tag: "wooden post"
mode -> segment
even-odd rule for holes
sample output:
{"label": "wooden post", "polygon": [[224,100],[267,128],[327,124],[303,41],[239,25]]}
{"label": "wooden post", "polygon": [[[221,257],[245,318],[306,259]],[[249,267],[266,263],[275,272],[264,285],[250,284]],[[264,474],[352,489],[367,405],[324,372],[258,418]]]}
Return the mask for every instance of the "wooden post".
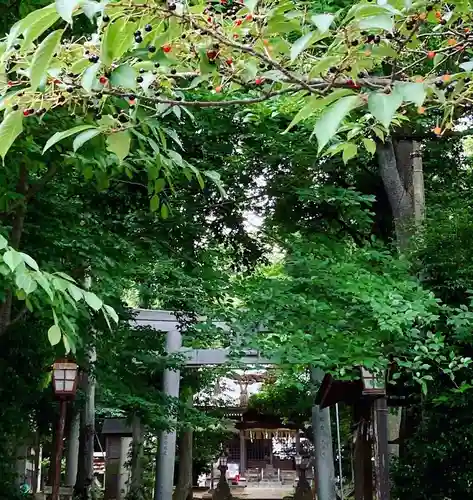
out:
{"label": "wooden post", "polygon": [[355,468],[354,472],[355,476],[354,480],[355,486],[355,500],[373,500],[373,478],[372,455],[371,402],[362,400],[355,404],[354,409],[354,422],[356,426],[355,434],[354,455]]}
{"label": "wooden post", "polygon": [[65,424],[67,407],[67,403],[65,399],[60,399],[60,414],[56,434],[55,466],[55,473],[51,500],[59,500],[59,493],[61,474],[61,462],[63,447],[63,441]]}
{"label": "wooden post", "polygon": [[239,471],[241,476],[245,476],[246,472],[246,447],[245,432],[242,428],[242,430],[240,430],[240,469]]}

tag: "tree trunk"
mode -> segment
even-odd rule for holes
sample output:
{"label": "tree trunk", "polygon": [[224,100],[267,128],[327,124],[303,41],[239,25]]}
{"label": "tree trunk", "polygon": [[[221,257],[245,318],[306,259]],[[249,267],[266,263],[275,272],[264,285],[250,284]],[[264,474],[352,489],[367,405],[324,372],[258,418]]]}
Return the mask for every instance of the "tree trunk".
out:
{"label": "tree trunk", "polygon": [[78,469],[79,451],[80,421],[80,412],[75,409],[71,419],[67,443],[66,468],[66,486],[73,487],[76,482]]}
{"label": "tree trunk", "polygon": [[143,472],[142,468],[143,452],[143,431],[140,417],[135,414],[132,420],[132,440],[131,463],[131,481],[129,493],[127,498],[130,500],[138,500],[142,498],[142,476]]}
{"label": "tree trunk", "polygon": [[[193,453],[193,429],[190,427],[186,427],[182,432],[179,443],[179,475],[174,495],[174,500],[187,500],[190,494],[192,498],[192,475]],[[188,397],[187,406],[190,407],[193,405],[193,392]]]}
{"label": "tree trunk", "polygon": [[35,444],[34,451],[35,449],[34,461],[34,469],[32,485],[33,493],[37,493],[40,491],[41,483],[41,473],[42,451],[41,439],[40,435],[39,430],[36,430],[35,437]]}
{"label": "tree trunk", "polygon": [[95,379],[92,373],[96,357],[95,348],[90,348],[88,355],[88,362],[89,368],[88,372],[83,374],[84,379],[85,399],[85,405],[81,413],[81,425],[79,447],[79,464],[75,489],[76,496],[81,500],[89,500],[91,497],[91,489],[93,482],[93,460],[94,448],[95,426]]}
{"label": "tree trunk", "polygon": [[[395,226],[397,243],[400,251],[404,251],[408,248],[410,239],[414,232],[419,229],[424,219],[425,209],[425,199],[422,155],[419,142],[411,139],[401,140],[394,143],[388,138],[384,144],[380,143],[377,146],[377,151],[380,173],[390,204]],[[403,412],[402,419],[400,414],[396,415],[388,415],[388,431],[390,440],[394,440],[405,434],[403,427],[406,423],[407,419],[406,409],[404,408],[398,412]],[[390,447],[390,452],[395,455],[399,454],[400,447],[395,445]]]}

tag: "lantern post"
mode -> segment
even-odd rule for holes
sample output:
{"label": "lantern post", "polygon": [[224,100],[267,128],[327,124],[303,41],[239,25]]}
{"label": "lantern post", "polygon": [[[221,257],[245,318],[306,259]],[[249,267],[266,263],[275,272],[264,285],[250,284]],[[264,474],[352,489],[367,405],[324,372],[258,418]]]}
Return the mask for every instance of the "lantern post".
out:
{"label": "lantern post", "polygon": [[306,476],[306,470],[309,465],[309,459],[302,457],[299,453],[295,457],[296,468],[298,475],[298,480],[296,488],[294,495],[294,500],[312,500],[312,490]]}
{"label": "lantern post", "polygon": [[228,458],[227,453],[223,451],[219,459],[219,465],[220,477],[216,488],[212,494],[212,500],[231,500],[232,498],[230,487],[228,483],[226,478],[226,474],[228,467]]}
{"label": "lantern post", "polygon": [[60,412],[56,433],[55,466],[55,470],[54,481],[52,487],[52,500],[59,500],[61,469],[61,463],[63,448],[63,442],[67,408],[67,401],[75,398],[77,387],[78,364],[65,360],[57,360],[53,366],[53,385],[55,396],[59,400]]}

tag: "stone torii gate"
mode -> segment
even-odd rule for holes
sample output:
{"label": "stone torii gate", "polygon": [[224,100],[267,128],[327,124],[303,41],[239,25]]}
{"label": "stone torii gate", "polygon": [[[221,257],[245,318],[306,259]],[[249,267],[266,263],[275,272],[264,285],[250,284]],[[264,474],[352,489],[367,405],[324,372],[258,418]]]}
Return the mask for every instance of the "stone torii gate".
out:
{"label": "stone torii gate", "polygon": [[[196,367],[210,365],[221,365],[230,361],[229,349],[195,349],[183,347],[179,321],[175,315],[168,311],[158,310],[136,309],[134,318],[131,322],[133,326],[146,327],[166,333],[166,351],[170,354],[181,353],[186,357],[185,366]],[[315,405],[313,410],[315,419],[319,425],[315,425],[314,432],[315,441],[317,444],[316,457],[317,482],[319,494],[319,500],[335,500],[335,495],[333,471],[333,453],[331,449],[331,436],[329,408],[321,409]],[[155,491],[155,500],[172,500],[176,448],[176,430],[161,433],[159,443],[159,455],[157,461],[157,469]],[[177,398],[179,397],[180,384],[180,371],[165,369],[163,376],[163,390],[166,395]],[[274,364],[270,360],[260,357],[256,350],[246,350],[243,356],[239,358],[239,362],[246,365],[269,365]]]}

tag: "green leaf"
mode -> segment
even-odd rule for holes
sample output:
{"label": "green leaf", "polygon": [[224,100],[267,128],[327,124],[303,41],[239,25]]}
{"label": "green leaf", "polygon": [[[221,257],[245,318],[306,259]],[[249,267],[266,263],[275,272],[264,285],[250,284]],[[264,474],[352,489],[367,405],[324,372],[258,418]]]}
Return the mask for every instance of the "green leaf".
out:
{"label": "green leaf", "polygon": [[20,252],[20,254],[24,262],[31,268],[36,271],[39,271],[39,267],[37,263],[30,255]]}
{"label": "green leaf", "polygon": [[357,145],[352,143],[348,143],[344,145],[343,151],[342,158],[345,164],[351,159],[356,156],[358,149]]}
{"label": "green leaf", "polygon": [[116,323],[118,324],[119,320],[119,318],[115,310],[110,306],[106,304],[104,304],[104,309],[112,320]]}
{"label": "green leaf", "polygon": [[383,15],[378,15],[365,18],[359,21],[359,28],[362,30],[374,29],[376,28],[391,31],[394,29],[394,22],[392,16],[385,14],[381,14]]}
{"label": "green leaf", "polygon": [[37,282],[43,289],[46,292],[52,302],[54,300],[54,296],[50,286],[50,284],[43,273],[39,272],[37,272],[34,276],[34,278]]}
{"label": "green leaf", "polygon": [[56,30],[48,35],[41,43],[36,50],[34,54],[30,69],[30,81],[32,89],[36,90],[40,84],[43,78],[47,73],[49,66],[60,43],[64,30]]}
{"label": "green leaf", "polygon": [[132,46],[133,40],[133,33],[136,28],[136,25],[128,19],[122,17],[107,25],[105,29],[105,33],[103,37],[101,48],[101,60],[106,66],[110,66],[114,60],[118,59]]}
{"label": "green leaf", "polygon": [[103,305],[103,303],[94,293],[85,291],[83,293],[84,298],[86,302],[93,310],[97,311],[101,309]]}
{"label": "green leaf", "polygon": [[8,244],[8,242],[1,234],[0,237],[0,250],[2,250],[6,248]]}
{"label": "green leaf", "polygon": [[55,324],[50,327],[48,331],[48,339],[51,345],[53,346],[57,345],[61,341],[62,335],[61,329],[60,329],[58,325]]}
{"label": "green leaf", "polygon": [[252,13],[254,13],[254,11],[258,2],[258,0],[244,0],[244,4],[247,9]]}
{"label": "green leaf", "polygon": [[355,4],[350,9],[345,18],[342,23],[344,23],[353,18],[360,19],[367,17],[373,17],[379,15],[383,15],[387,12],[384,6],[377,5],[361,4]]}
{"label": "green leaf", "polygon": [[390,94],[380,93],[370,93],[368,100],[368,108],[370,112],[377,120],[383,124],[385,128],[388,128],[397,110],[402,105],[402,97],[400,93],[393,90]]}
{"label": "green leaf", "polygon": [[365,148],[369,153],[373,155],[376,151],[376,145],[375,141],[369,138],[363,138],[362,140]]}
{"label": "green leaf", "polygon": [[323,57],[313,64],[312,68],[309,74],[310,77],[320,77],[321,75],[325,75],[331,66],[336,66],[340,61],[340,56],[327,56]]}
{"label": "green leaf", "polygon": [[72,24],[72,15],[77,6],[79,5],[81,0],[55,0],[56,9],[58,13],[67,23]]}
{"label": "green leaf", "polygon": [[113,133],[107,137],[107,150],[115,154],[118,158],[121,163],[126,157],[129,154],[131,142],[131,137],[128,131],[120,131],[122,132]]}
{"label": "green leaf", "polygon": [[155,194],[151,197],[150,202],[150,209],[152,212],[156,212],[158,210],[160,201],[159,196],[156,194]]}
{"label": "green leaf", "polygon": [[5,113],[4,118],[0,126],[0,155],[4,161],[6,155],[16,138],[22,133],[23,129],[23,113],[20,111],[14,111],[12,112]]}
{"label": "green leaf", "polygon": [[424,83],[397,82],[394,87],[397,92],[402,96],[403,101],[407,102],[411,102],[418,106],[422,106],[426,97],[426,89]]}
{"label": "green leaf", "polygon": [[78,60],[72,64],[69,69],[71,73],[77,74],[81,74],[86,68],[88,68],[91,64],[89,60],[85,58]]}
{"label": "green leaf", "polygon": [[[433,60],[433,66],[435,66],[436,67],[442,63],[446,57],[445,54],[441,53],[436,53]],[[473,64],[472,64],[470,69],[466,69],[463,65],[464,64],[467,65],[470,63],[465,63],[461,64],[460,63],[459,67],[465,69],[465,71],[471,71],[472,68],[473,70]]]}
{"label": "green leaf", "polygon": [[27,47],[45,32],[59,19],[59,15],[56,10],[54,4],[37,11],[34,11],[23,20],[25,29],[23,33],[24,41],[22,46]]}
{"label": "green leaf", "polygon": [[95,128],[93,125],[80,125],[70,129],[66,131],[60,132],[56,132],[47,142],[43,150],[43,154],[52,147],[52,146],[66,138],[88,129]]}
{"label": "green leaf", "polygon": [[318,143],[318,154],[322,150],[329,141],[336,133],[343,119],[355,108],[361,104],[361,99],[357,96],[347,96],[342,98],[327,108],[317,122],[314,128],[314,134],[316,135]]}
{"label": "green leaf", "polygon": [[83,145],[88,141],[97,136],[101,133],[101,130],[97,128],[93,128],[95,129],[90,129],[80,133],[74,140],[73,143],[73,148],[74,152],[75,152]]}
{"label": "green leaf", "polygon": [[111,74],[110,81],[111,85],[115,87],[119,87],[132,90],[136,89],[136,80],[137,74],[134,68],[128,65],[121,65],[116,68]]}
{"label": "green leaf", "polygon": [[300,54],[300,53],[304,51],[310,44],[314,35],[314,32],[309,32],[304,35],[298,39],[292,44],[290,53],[291,61],[292,63]]}
{"label": "green leaf", "polygon": [[166,128],[163,127],[162,129],[166,135],[167,135],[173,139],[181,148],[183,151],[184,149],[184,147],[182,143],[175,130]]}
{"label": "green leaf", "polygon": [[320,33],[324,33],[328,31],[333,21],[335,16],[331,14],[319,14],[311,17],[311,22],[316,26]]}
{"label": "green leaf", "polygon": [[9,267],[12,272],[23,262],[23,260],[20,253],[13,249],[11,249],[6,252],[5,252],[3,256],[3,260],[8,267]]}
{"label": "green leaf", "polygon": [[88,18],[90,21],[94,21],[95,16],[100,12],[103,12],[104,7],[106,4],[105,2],[97,3],[99,2],[88,0],[82,0],[81,4],[81,8],[84,13]]}
{"label": "green leaf", "polygon": [[7,36],[6,41],[6,46],[7,50],[9,50],[17,40],[18,37],[22,32],[25,20],[24,19],[15,23],[10,30]]}
{"label": "green leaf", "polygon": [[169,215],[169,210],[167,204],[163,203],[161,206],[161,216],[163,219],[167,219]]}
{"label": "green leaf", "polygon": [[313,115],[314,111],[320,108],[320,103],[321,99],[316,96],[310,96],[307,100],[306,104],[300,109],[283,133],[286,133],[299,122],[308,118]]}
{"label": "green leaf", "polygon": [[18,288],[23,290],[27,295],[32,293],[37,289],[37,284],[30,275],[25,272],[22,272],[17,274],[15,278],[15,282]]}
{"label": "green leaf", "polygon": [[68,353],[71,352],[71,347],[67,336],[65,335],[63,335],[62,338],[66,354],[70,354]]}
{"label": "green leaf", "polygon": [[342,97],[349,95],[353,95],[355,93],[353,91],[346,89],[337,89],[323,99],[318,96],[311,96],[307,99],[306,103],[299,111],[283,133],[287,133],[291,128],[301,121],[306,119],[313,115],[316,110],[327,106],[336,100]]}
{"label": "green leaf", "polygon": [[160,177],[162,178],[159,178],[155,181],[154,186],[155,193],[159,193],[163,191],[166,183],[164,178]]}
{"label": "green leaf", "polygon": [[224,188],[222,183],[220,174],[218,172],[211,170],[207,170],[209,171],[204,171],[204,175],[210,179],[216,186],[221,194],[222,198],[226,197],[227,194]]}
{"label": "green leaf", "polygon": [[[142,89],[146,92],[154,81],[156,80],[156,76],[151,72],[148,72],[141,75],[144,81],[139,84]],[[180,113],[180,108],[172,108],[179,110]]]}
{"label": "green leaf", "polygon": [[83,74],[81,82],[82,86],[87,92],[91,92],[94,86],[98,84],[97,74],[101,66],[99,62],[87,68]]}
{"label": "green leaf", "polygon": [[67,290],[71,296],[76,302],[80,301],[83,297],[83,291],[78,287],[72,283],[71,283],[67,285]]}
{"label": "green leaf", "polygon": [[29,312],[33,312],[34,310],[33,306],[29,298],[27,296],[25,299],[25,305],[27,308]]}

